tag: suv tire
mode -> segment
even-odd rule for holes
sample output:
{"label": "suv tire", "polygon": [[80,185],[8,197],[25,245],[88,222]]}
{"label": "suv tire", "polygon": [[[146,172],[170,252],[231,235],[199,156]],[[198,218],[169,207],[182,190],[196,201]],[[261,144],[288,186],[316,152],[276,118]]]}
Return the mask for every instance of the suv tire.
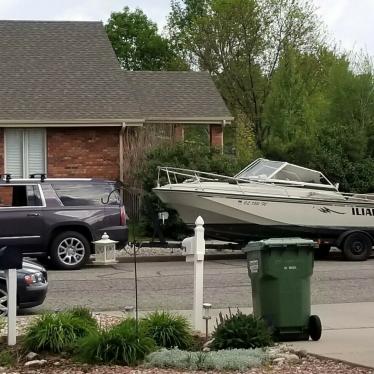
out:
{"label": "suv tire", "polygon": [[89,242],[85,236],[78,232],[72,231],[67,231],[59,234],[56,237],[52,242],[50,250],[50,258],[51,262],[56,268],[64,270],[72,270],[79,269],[88,262],[90,254],[90,246]]}

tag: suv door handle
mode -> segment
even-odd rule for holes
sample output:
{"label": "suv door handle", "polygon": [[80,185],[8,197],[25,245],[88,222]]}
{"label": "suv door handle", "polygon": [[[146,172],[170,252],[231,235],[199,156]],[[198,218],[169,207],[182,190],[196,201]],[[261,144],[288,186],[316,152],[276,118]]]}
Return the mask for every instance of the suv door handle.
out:
{"label": "suv door handle", "polygon": [[33,217],[37,217],[41,215],[38,213],[28,213],[27,216]]}

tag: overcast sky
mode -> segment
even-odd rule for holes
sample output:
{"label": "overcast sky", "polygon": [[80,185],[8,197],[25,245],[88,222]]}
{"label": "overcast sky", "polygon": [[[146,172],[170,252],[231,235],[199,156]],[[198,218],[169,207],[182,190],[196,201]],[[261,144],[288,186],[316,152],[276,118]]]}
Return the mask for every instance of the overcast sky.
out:
{"label": "overcast sky", "polygon": [[[54,20],[100,20],[105,22],[113,11],[121,10],[126,5],[132,8],[139,7],[153,20],[163,27],[170,8],[170,0],[0,0],[0,19]],[[330,34],[344,48],[348,49],[365,50],[374,56],[374,34],[372,30],[372,20],[374,12],[374,0],[313,0],[318,9],[318,13],[325,23]]]}

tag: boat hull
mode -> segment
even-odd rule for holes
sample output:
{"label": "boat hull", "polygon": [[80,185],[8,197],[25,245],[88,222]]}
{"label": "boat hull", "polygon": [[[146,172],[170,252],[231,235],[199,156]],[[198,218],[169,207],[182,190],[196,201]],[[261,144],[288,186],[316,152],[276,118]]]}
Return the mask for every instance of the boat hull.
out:
{"label": "boat hull", "polygon": [[331,200],[315,200],[299,198],[288,198],[276,196],[240,195],[221,194],[198,191],[167,189],[162,187],[155,189],[155,192],[164,203],[177,210],[182,220],[187,224],[193,226],[197,216],[201,216],[204,219],[207,237],[238,242],[244,242],[272,237],[284,237],[297,236],[314,239],[334,239],[347,230],[358,229],[374,234],[374,202],[352,204],[344,200],[335,201]]}

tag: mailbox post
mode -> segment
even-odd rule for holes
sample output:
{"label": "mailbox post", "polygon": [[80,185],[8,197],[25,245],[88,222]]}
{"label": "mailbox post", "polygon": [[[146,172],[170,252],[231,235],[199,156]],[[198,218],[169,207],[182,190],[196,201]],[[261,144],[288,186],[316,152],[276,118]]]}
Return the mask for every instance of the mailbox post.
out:
{"label": "mailbox post", "polygon": [[182,243],[182,247],[185,251],[186,258],[186,262],[194,262],[194,281],[193,304],[193,325],[195,329],[201,331],[203,326],[202,325],[203,321],[202,317],[203,307],[203,285],[204,263],[205,248],[204,231],[204,221],[200,215],[195,222],[195,236],[184,239]]}
{"label": "mailbox post", "polygon": [[5,271],[7,286],[8,299],[7,303],[8,307],[8,311],[7,315],[8,319],[8,345],[11,346],[16,344],[16,323],[17,301],[17,269],[22,269],[22,254],[17,249],[13,249],[6,247],[0,248],[0,269]]}

